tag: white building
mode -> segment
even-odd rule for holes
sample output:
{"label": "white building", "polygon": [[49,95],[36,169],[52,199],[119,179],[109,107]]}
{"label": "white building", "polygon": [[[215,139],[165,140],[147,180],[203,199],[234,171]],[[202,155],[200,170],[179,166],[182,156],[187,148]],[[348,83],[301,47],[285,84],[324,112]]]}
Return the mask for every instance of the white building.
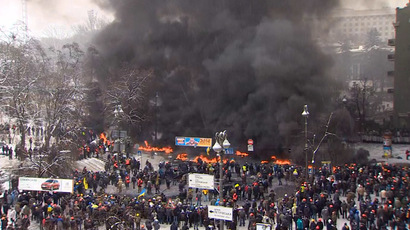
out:
{"label": "white building", "polygon": [[389,8],[382,8],[384,9],[370,10],[358,10],[348,9],[336,10],[333,12],[334,26],[330,29],[330,36],[338,40],[343,39],[352,41],[355,44],[362,44],[366,39],[368,33],[372,28],[376,29],[380,34],[380,38],[382,43],[387,44],[387,40],[395,36],[395,32],[393,24],[392,24],[395,20],[395,9]]}

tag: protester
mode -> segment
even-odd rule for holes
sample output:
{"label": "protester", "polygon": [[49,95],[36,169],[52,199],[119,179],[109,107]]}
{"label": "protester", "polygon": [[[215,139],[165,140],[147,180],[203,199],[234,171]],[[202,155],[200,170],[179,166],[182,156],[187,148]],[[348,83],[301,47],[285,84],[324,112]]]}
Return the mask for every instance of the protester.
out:
{"label": "protester", "polygon": [[[225,162],[220,170],[221,164],[202,161],[181,161],[177,163],[162,162],[154,166],[148,159],[142,169],[140,161],[131,156],[112,153],[107,151],[105,171],[94,172],[87,169],[73,171],[74,191],[71,195],[52,192],[33,192],[23,191],[19,193],[15,190],[4,193],[3,211],[1,226],[13,225],[24,229],[34,222],[39,224],[43,229],[90,229],[104,225],[108,226],[121,225],[128,229],[137,229],[158,230],[162,224],[170,225],[170,229],[214,229],[219,228],[218,223],[208,218],[208,204],[215,204],[233,208],[233,220],[224,222],[227,229],[235,229],[246,225],[250,229],[255,229],[258,223],[272,224],[272,229],[335,229],[338,223],[344,223],[343,229],[384,229],[390,226],[399,229],[406,229],[410,220],[409,192],[410,168],[397,165],[380,164],[358,165],[354,164],[335,167],[331,169],[325,167],[316,169],[307,180],[304,176],[304,168],[296,165],[264,164],[231,160]],[[224,198],[220,201],[218,191],[187,188],[187,173],[200,173],[214,175],[216,179],[222,177],[225,186],[219,190]],[[85,148],[84,157],[93,157],[95,150]],[[287,188],[287,193],[279,195],[275,192],[279,186]],[[177,195],[166,196],[164,190],[180,191]],[[116,187],[115,194],[107,194],[108,185]],[[286,179],[286,184],[282,184],[282,178]]]}

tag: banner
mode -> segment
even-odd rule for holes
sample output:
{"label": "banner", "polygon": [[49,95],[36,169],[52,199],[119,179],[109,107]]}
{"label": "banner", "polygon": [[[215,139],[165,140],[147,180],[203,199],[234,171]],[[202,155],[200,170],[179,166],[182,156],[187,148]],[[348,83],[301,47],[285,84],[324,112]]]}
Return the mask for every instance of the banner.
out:
{"label": "banner", "polygon": [[195,188],[213,190],[214,188],[214,175],[204,174],[193,173],[188,175],[188,186],[191,188]]}
{"label": "banner", "polygon": [[45,191],[62,192],[73,193],[74,184],[72,179],[46,178],[38,178],[24,177],[20,177],[19,180],[18,188],[19,190],[40,191]]}
{"label": "banner", "polygon": [[208,208],[208,217],[212,219],[216,219],[223,220],[232,221],[233,219],[233,209],[228,207],[216,206],[209,205]]}
{"label": "banner", "polygon": [[175,145],[179,146],[183,146],[200,147],[211,147],[212,145],[212,138],[208,138],[190,137],[175,137]]}

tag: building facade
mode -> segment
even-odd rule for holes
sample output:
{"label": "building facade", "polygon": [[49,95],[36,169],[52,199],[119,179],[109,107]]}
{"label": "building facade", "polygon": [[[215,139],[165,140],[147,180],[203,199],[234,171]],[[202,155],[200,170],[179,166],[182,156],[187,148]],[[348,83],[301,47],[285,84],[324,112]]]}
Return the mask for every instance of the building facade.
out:
{"label": "building facade", "polygon": [[335,11],[333,15],[334,25],[330,31],[330,34],[334,39],[339,40],[339,39],[348,40],[354,44],[360,45],[365,43],[369,33],[371,29],[376,29],[379,34],[380,41],[384,44],[386,44],[388,39],[394,37],[394,28],[392,24],[395,20],[395,10],[390,8],[382,8],[384,9],[370,10],[362,10],[344,9]]}
{"label": "building facade", "polygon": [[394,76],[394,87],[393,91],[394,99],[394,111],[398,118],[398,126],[401,127],[410,128],[410,105],[409,101],[410,97],[410,5],[408,4],[405,8],[396,8],[396,19],[394,24],[395,30],[395,39],[389,40],[389,45],[395,46],[395,54],[388,56],[390,60],[394,61],[394,71],[389,73],[389,74]]}

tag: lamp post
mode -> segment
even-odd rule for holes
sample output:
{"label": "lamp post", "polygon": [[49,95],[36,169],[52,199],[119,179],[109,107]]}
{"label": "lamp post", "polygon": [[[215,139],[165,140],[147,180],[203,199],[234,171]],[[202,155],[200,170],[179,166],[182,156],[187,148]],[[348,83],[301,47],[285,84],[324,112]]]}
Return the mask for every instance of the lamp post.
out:
{"label": "lamp post", "polygon": [[[213,149],[217,154],[220,158],[219,175],[219,203],[220,205],[223,200],[223,161],[222,157],[225,150],[226,149],[230,147],[230,144],[227,138],[227,135],[226,130],[222,132],[217,132],[215,135],[215,143],[213,147]],[[220,220],[220,230],[223,230],[224,222],[223,220]]]}
{"label": "lamp post", "polygon": [[[117,104],[119,105],[116,105],[114,110],[114,114],[116,121],[116,126],[118,133],[117,131],[118,135],[118,143],[115,144],[118,144],[118,148],[119,154],[121,154],[121,150],[120,133],[119,122],[119,118],[123,112],[121,105],[122,104]],[[115,142],[117,142],[116,140]]]}
{"label": "lamp post", "polygon": [[156,92],[155,101],[155,120],[154,127],[155,125],[154,130],[154,145],[157,145],[157,141],[158,125],[158,99],[159,95],[158,97],[158,92]]}
{"label": "lamp post", "polygon": [[304,109],[302,113],[303,118],[304,116],[305,122],[305,149],[304,147],[305,155],[305,164],[306,178],[306,182],[308,179],[308,143],[307,132],[308,118],[309,114],[308,107],[307,105],[304,105]]}

